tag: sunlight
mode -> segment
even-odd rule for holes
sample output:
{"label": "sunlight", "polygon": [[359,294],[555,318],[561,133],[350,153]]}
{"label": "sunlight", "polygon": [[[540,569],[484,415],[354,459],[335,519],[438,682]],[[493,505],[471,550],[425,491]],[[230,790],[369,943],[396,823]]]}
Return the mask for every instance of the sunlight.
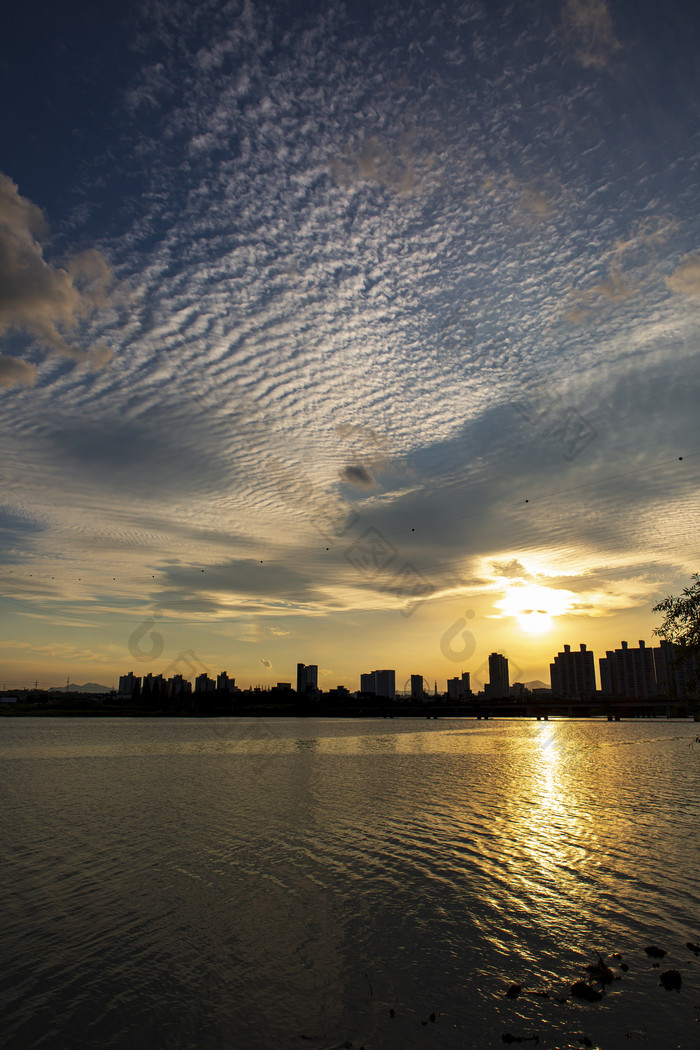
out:
{"label": "sunlight", "polygon": [[563,615],[571,608],[575,595],[569,590],[557,590],[536,584],[523,584],[515,582],[508,584],[507,594],[495,605],[506,615],[515,617],[521,629],[527,633],[541,634],[553,628],[553,617]]}

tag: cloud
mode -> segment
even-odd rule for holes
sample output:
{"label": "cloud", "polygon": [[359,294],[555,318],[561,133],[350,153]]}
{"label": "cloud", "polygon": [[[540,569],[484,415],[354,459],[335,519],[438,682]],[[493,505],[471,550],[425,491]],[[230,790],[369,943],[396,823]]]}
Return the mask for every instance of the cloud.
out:
{"label": "cloud", "polygon": [[615,34],[612,19],[605,0],[566,0],[562,15],[562,25],[566,40],[578,60],[583,66],[602,69],[607,67],[613,55],[621,46]]}
{"label": "cloud", "polygon": [[563,319],[569,323],[580,324],[589,316],[590,308],[595,305],[602,305],[606,302],[612,304],[620,304],[637,293],[637,287],[624,277],[618,268],[611,266],[609,275],[606,279],[584,289],[569,289],[569,297],[575,300],[576,304],[564,312]]}
{"label": "cloud", "polygon": [[166,413],[153,408],[147,419],[82,421],[55,420],[51,435],[52,449],[62,463],[99,490],[104,488],[111,492],[129,492],[135,498],[147,499],[154,498],[161,506],[169,493],[171,498],[178,499],[185,477],[190,493],[207,491],[210,486],[221,487],[230,479],[225,461],[216,453],[206,449],[207,422],[200,422],[198,429],[183,421],[176,427],[167,428]]}
{"label": "cloud", "polygon": [[0,387],[9,388],[18,385],[22,385],[33,386],[36,378],[36,366],[22,360],[0,354]]}
{"label": "cloud", "polygon": [[372,488],[376,485],[376,481],[370,472],[364,467],[360,465],[347,465],[342,472],[341,476],[344,481],[350,484],[363,488]]}
{"label": "cloud", "polygon": [[[609,266],[608,276],[585,288],[570,288],[568,294],[575,303],[561,314],[565,322],[577,325],[589,318],[594,307],[604,307],[607,303],[617,305],[643,293],[649,302],[651,294],[655,294],[658,281],[659,251],[678,228],[676,221],[663,216],[652,216],[633,223],[629,232],[624,236],[617,237],[605,255],[605,264]],[[683,287],[674,288],[675,274],[666,283],[674,290],[683,291]],[[687,268],[692,275],[692,265]]]}
{"label": "cloud", "polygon": [[633,294],[633,290],[629,284],[624,278],[618,269],[611,268],[609,277],[605,280],[593,286],[588,290],[591,297],[599,295],[614,303],[621,302]]}
{"label": "cloud", "polygon": [[[0,533],[4,550],[7,551],[5,561],[11,564],[13,559],[8,556],[11,548],[15,543],[24,539],[29,535],[38,533],[42,531],[42,525],[34,519],[23,514],[14,507],[0,505]],[[7,588],[8,580],[6,574],[2,587]]]}
{"label": "cloud", "polygon": [[532,579],[532,575],[529,571],[519,560],[514,558],[509,563],[501,563],[494,561],[492,564],[492,568],[495,575],[513,579],[527,580]]}
{"label": "cloud", "polygon": [[498,177],[489,174],[481,183],[479,192],[484,204],[497,207],[506,203],[511,207],[512,221],[519,225],[541,224],[560,216],[568,194],[564,187],[550,176],[543,176],[535,180],[524,180],[513,175]]}
{"label": "cloud", "polygon": [[347,444],[347,458],[354,458],[361,459],[367,466],[358,468],[364,472],[364,480],[344,474],[344,479],[352,484],[362,484],[366,487],[373,487],[375,483],[373,473],[390,470],[392,466],[390,455],[389,441],[386,435],[364,425],[347,423],[337,425],[334,430],[338,436],[344,439]]}
{"label": "cloud", "polygon": [[549,200],[541,193],[531,190],[527,190],[523,195],[521,202],[521,206],[525,211],[538,218],[546,218],[552,214],[553,209]]}
{"label": "cloud", "polygon": [[41,345],[63,356],[79,362],[89,362],[95,369],[104,366],[112,355],[104,345],[85,350],[67,342],[63,333],[74,329],[79,322],[104,302],[105,292],[111,278],[109,267],[98,251],[89,251],[73,257],[66,269],[52,266],[45,261],[38,237],[46,232],[46,224],[40,209],[19,194],[17,184],[0,172],[0,333],[9,330],[23,331],[35,337]]}
{"label": "cloud", "polygon": [[678,231],[678,224],[676,220],[663,216],[645,218],[634,223],[630,232],[627,236],[616,239],[614,249],[614,259],[619,260],[624,255],[648,255],[663,245],[667,243],[671,235]]}
{"label": "cloud", "polygon": [[543,192],[533,186],[524,184],[514,178],[509,178],[507,185],[509,189],[514,190],[519,194],[514,207],[515,212],[519,217],[533,221],[544,220],[553,215],[554,209],[552,202]]}
{"label": "cloud", "polygon": [[409,196],[422,184],[434,167],[436,158],[430,153],[417,155],[412,148],[409,136],[403,135],[396,146],[388,145],[376,136],[368,136],[359,151],[330,158],[329,164],[330,172],[337,183],[344,188],[363,181],[378,184],[402,196]]}
{"label": "cloud", "polygon": [[[477,590],[484,603],[525,572],[539,577],[530,550],[595,551],[602,567],[617,550],[643,547],[638,510],[648,496],[633,486],[605,502],[565,494],[531,515],[534,499],[649,460],[693,419],[688,382],[647,382],[659,354],[671,379],[682,374],[673,339],[650,340],[651,321],[661,333],[665,322],[640,280],[657,219],[630,228],[626,215],[655,213],[635,151],[609,150],[576,76],[559,80],[554,94],[571,121],[554,129],[538,107],[548,101],[546,66],[537,71],[542,25],[532,25],[519,61],[507,36],[484,45],[483,58],[448,67],[437,99],[430,97],[430,61],[357,38],[357,51],[328,45],[347,31],[342,18],[335,36],[325,21],[279,49],[261,21],[261,46],[239,45],[214,25],[207,29],[211,43],[188,68],[186,43],[167,69],[145,69],[131,147],[109,164],[119,188],[125,160],[143,188],[109,224],[125,299],[98,321],[106,343],[130,347],[108,373],[89,383],[66,368],[48,369],[30,397],[15,397],[1,427],[6,469],[21,510],[46,524],[43,533],[21,547],[33,559],[60,556],[82,582],[89,567],[108,608],[160,597],[175,619],[240,617],[258,606],[267,617],[322,616],[331,607],[387,609],[403,629],[394,577],[406,560],[430,582],[462,599]],[[531,393],[530,375],[551,376],[556,406],[594,407],[599,438],[572,468],[561,435],[523,419],[514,404]],[[344,553],[372,525],[398,549],[395,566],[366,582]],[[10,185],[14,217],[42,274],[43,216]],[[60,271],[64,286],[100,293],[100,257],[89,256]],[[654,268],[654,294],[671,298],[658,273],[670,274],[687,250],[674,244]],[[557,326],[560,309],[596,321],[594,333]],[[474,562],[496,557],[505,570],[476,587]],[[676,515],[685,522],[696,508],[689,499]],[[431,129],[410,138],[407,123],[420,127],[426,119]],[[520,178],[509,178],[508,158],[517,157]],[[455,32],[455,56],[472,31]],[[389,86],[405,64],[407,86]],[[328,174],[329,158],[339,158],[335,182]],[[620,308],[626,285],[640,290]],[[645,542],[661,542],[649,526]],[[61,584],[78,602],[79,588]]]}
{"label": "cloud", "polygon": [[694,254],[685,257],[684,261],[679,264],[671,275],[665,279],[666,284],[671,291],[694,297],[700,296],[700,255]]}
{"label": "cloud", "polygon": [[310,579],[303,566],[293,567],[280,561],[273,562],[250,558],[230,558],[221,562],[208,564],[205,572],[196,566],[192,569],[186,565],[171,565],[161,572],[159,580],[167,585],[157,596],[162,607],[177,609],[185,601],[187,610],[196,609],[214,612],[239,608],[250,610],[251,599],[258,603],[257,610],[288,611],[298,605],[320,606],[324,601],[324,594],[315,579]]}
{"label": "cloud", "polygon": [[589,311],[580,307],[572,307],[563,314],[563,319],[567,322],[573,324],[581,324],[589,315]]}
{"label": "cloud", "polygon": [[340,424],[335,427],[335,431],[342,437],[357,438],[367,445],[384,448],[387,448],[387,440],[385,435],[379,434],[376,430],[361,424],[348,424]]}

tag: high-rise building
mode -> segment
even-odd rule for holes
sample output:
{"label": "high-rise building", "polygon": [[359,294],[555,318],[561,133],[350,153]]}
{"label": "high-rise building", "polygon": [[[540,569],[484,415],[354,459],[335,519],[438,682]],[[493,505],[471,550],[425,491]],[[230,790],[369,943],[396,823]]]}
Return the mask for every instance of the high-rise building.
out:
{"label": "high-rise building", "polygon": [[396,693],[395,670],[391,669],[383,669],[373,671],[373,675],[375,684],[375,694],[380,697],[383,697],[394,700]]}
{"label": "high-rise building", "polygon": [[621,648],[613,651],[606,651],[606,656],[599,659],[602,692],[607,695],[641,699],[653,697],[658,694],[654,662],[654,650],[646,647],[644,641],[640,639],[638,648],[630,648],[625,640],[621,642]]}
{"label": "high-rise building", "polygon": [[461,678],[457,677],[447,680],[447,691],[449,699],[464,700],[471,697],[470,676],[470,672],[463,672]]}
{"label": "high-rise building", "polygon": [[696,691],[700,670],[700,660],[696,654],[689,654],[687,658],[678,660],[682,652],[680,647],[666,640],[662,640],[659,647],[653,649],[655,675],[658,692],[664,696],[672,697],[683,697]]}
{"label": "high-rise building", "polygon": [[213,679],[209,678],[206,671],[195,677],[194,690],[197,693],[204,693],[215,692],[216,684]]}
{"label": "high-rise building", "polygon": [[395,674],[395,670],[391,669],[383,669],[361,674],[360,679],[360,692],[366,693],[385,698],[394,699],[396,694]]}
{"label": "high-rise building", "polygon": [[151,703],[160,699],[165,693],[164,683],[162,674],[153,674],[150,672],[143,677],[141,688],[141,694],[142,698],[145,703]]}
{"label": "high-rise building", "polygon": [[381,671],[370,671],[366,674],[360,674],[360,693],[372,693],[376,696],[383,696],[392,701],[396,696],[396,671],[385,669]]}
{"label": "high-rise building", "polygon": [[655,677],[659,693],[671,697],[676,696],[678,691],[677,684],[675,645],[667,640],[661,640],[659,647],[653,649]]}
{"label": "high-rise building", "polygon": [[413,700],[422,700],[425,698],[425,694],[423,681],[423,676],[419,674],[413,674],[410,676],[411,698]]}
{"label": "high-rise building", "polygon": [[168,696],[173,699],[191,695],[192,690],[191,683],[179,673],[167,680]]}
{"label": "high-rise building", "polygon": [[360,678],[360,693],[375,694],[375,681],[373,672],[361,673]]}
{"label": "high-rise building", "polygon": [[133,696],[134,692],[139,692],[141,688],[141,676],[134,676],[133,672],[129,672],[128,674],[120,676],[118,693],[122,696],[129,697]]}
{"label": "high-rise building", "polygon": [[486,686],[485,690],[487,697],[495,699],[508,697],[509,693],[509,677],[508,660],[503,655],[496,653],[491,653],[488,658],[489,670],[489,681]]}
{"label": "high-rise building", "polygon": [[318,669],[317,665],[305,665],[302,663],[297,663],[297,694],[304,695],[317,692],[318,688]]}
{"label": "high-rise building", "polygon": [[579,652],[572,652],[570,645],[566,644],[563,652],[558,653],[550,667],[551,687],[553,695],[566,699],[585,699],[593,697],[596,691],[594,656],[593,652],[587,650],[586,644],[581,644]]}

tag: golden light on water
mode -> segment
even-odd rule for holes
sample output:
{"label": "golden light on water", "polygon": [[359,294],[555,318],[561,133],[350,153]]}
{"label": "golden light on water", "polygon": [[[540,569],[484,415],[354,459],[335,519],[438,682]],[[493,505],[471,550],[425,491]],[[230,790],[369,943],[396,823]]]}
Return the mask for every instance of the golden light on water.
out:
{"label": "golden light on water", "polygon": [[545,808],[561,810],[563,806],[558,779],[560,768],[561,755],[555,729],[550,726],[544,732],[539,743],[540,777],[540,783],[542,790],[542,803]]}
{"label": "golden light on water", "polygon": [[532,884],[531,889],[540,899],[549,899],[553,908],[556,897],[576,880],[576,866],[581,856],[571,848],[571,832],[577,821],[564,776],[560,726],[549,725],[543,728],[534,746],[538,795],[538,804],[531,807],[526,817],[524,829],[524,848],[529,855]]}

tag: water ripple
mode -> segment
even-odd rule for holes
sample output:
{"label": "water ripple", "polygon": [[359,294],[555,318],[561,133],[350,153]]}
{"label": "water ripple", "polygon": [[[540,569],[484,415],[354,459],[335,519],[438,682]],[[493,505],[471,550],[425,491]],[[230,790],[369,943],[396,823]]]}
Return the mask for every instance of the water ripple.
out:
{"label": "water ripple", "polygon": [[[2,730],[4,808],[0,814],[5,966],[0,977],[7,1048],[126,1047],[340,1047],[349,1040],[372,1048],[463,1047],[478,1033],[479,1047],[499,1047],[503,1031],[548,1031],[551,1046],[572,1046],[584,1026],[601,1047],[615,1048],[642,1025],[658,1050],[689,1046],[698,998],[697,961],[684,942],[700,940],[698,753],[688,746],[695,729],[689,724],[549,723],[548,727],[503,722],[465,731],[459,722],[430,727],[353,722],[294,721],[226,728],[225,747],[214,723],[59,722],[39,726],[16,720]],[[562,998],[597,952],[623,954],[630,968],[596,1009]],[[683,973],[681,993],[666,993],[643,947],[658,942],[669,952],[664,964]],[[503,992],[515,981],[532,994],[508,1001]]]}

